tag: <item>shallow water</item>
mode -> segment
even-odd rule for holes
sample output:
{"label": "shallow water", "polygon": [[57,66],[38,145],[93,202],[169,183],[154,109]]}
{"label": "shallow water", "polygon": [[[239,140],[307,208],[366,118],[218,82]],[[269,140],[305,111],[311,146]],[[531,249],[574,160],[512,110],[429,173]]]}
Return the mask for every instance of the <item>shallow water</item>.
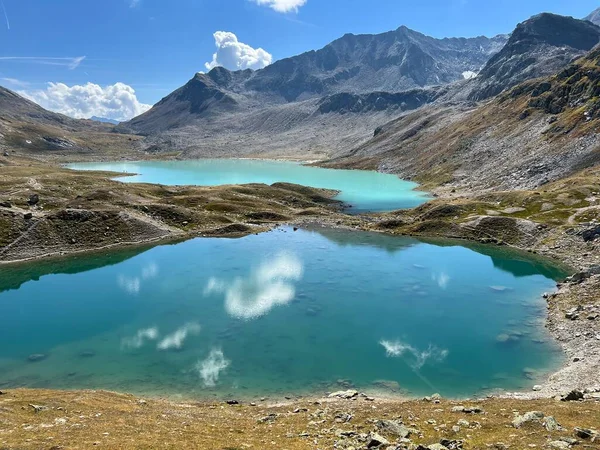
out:
{"label": "shallow water", "polygon": [[395,175],[378,173],[374,171],[338,170],[306,166],[292,162],[232,159],[224,159],[212,160],[120,162],[108,163],[73,163],[67,167],[79,170],[100,170],[134,174],[138,175],[117,178],[121,181],[156,183],[167,185],[198,185],[209,186],[233,184],[258,183],[272,184],[278,182],[286,182],[341,191],[336,198],[351,205],[354,212],[377,211],[385,211],[415,207],[423,203],[429,198],[426,193],[414,190],[418,184],[402,180]]}
{"label": "shallow water", "polygon": [[[435,245],[408,238],[327,229],[299,230],[282,229],[238,239],[199,239],[144,250],[90,255],[35,264],[0,267],[0,307],[3,315],[0,330],[0,387],[102,388],[146,394],[207,398],[319,393],[351,386],[370,392],[404,395],[442,394],[449,396],[471,395],[497,388],[513,390],[532,387],[535,378],[553,369],[562,361],[560,351],[544,330],[545,304],[540,294],[552,290],[560,271],[514,254],[487,249],[487,255],[450,243]],[[45,360],[27,361],[30,354],[45,354]]]}

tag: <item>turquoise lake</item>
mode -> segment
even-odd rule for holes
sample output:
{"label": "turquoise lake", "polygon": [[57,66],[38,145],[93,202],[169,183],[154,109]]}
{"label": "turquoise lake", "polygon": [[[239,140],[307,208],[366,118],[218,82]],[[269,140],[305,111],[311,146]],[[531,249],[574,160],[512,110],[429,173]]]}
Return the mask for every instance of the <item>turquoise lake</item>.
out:
{"label": "turquoise lake", "polygon": [[495,248],[467,248],[451,242],[429,243],[409,238],[322,228],[282,229],[238,239],[199,238],[177,244],[0,267],[0,307],[3,315],[0,330],[0,387],[89,388],[188,398],[246,398],[323,393],[353,386],[372,394],[468,396],[496,389],[528,389],[562,362],[561,352],[544,328],[546,306],[541,293],[553,290],[561,272],[541,261]]}
{"label": "turquoise lake", "polygon": [[299,163],[276,161],[235,159],[205,159],[203,160],[122,162],[106,163],[71,163],[67,167],[78,170],[98,170],[132,174],[136,175],[116,178],[124,182],[141,182],[168,185],[198,185],[207,186],[254,183],[272,184],[278,182],[286,182],[341,191],[336,198],[352,206],[352,211],[357,213],[369,211],[388,211],[415,207],[430,199],[426,193],[414,190],[419,185],[400,179],[396,175],[367,171],[328,169],[303,165]]}

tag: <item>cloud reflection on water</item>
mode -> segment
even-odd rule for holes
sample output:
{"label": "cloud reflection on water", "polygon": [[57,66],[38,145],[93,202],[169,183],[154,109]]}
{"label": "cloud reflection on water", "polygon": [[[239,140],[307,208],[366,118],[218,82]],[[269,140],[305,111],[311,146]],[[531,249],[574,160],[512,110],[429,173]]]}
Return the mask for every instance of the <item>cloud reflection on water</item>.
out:
{"label": "cloud reflection on water", "polygon": [[225,358],[221,349],[213,348],[206,359],[198,362],[195,367],[203,381],[204,385],[208,387],[214,387],[218,381],[221,372],[225,370],[229,366],[231,362]]}
{"label": "cloud reflection on water", "polygon": [[117,281],[119,286],[124,290],[130,294],[135,295],[139,294],[142,285],[142,281],[150,279],[156,277],[158,273],[159,269],[157,263],[151,263],[141,269],[141,275],[132,277],[121,274],[118,277]]}
{"label": "cloud reflection on water", "polygon": [[448,350],[439,348],[430,344],[427,350],[422,351],[410,345],[399,340],[391,341],[381,339],[380,344],[385,348],[387,357],[399,357],[406,355],[410,357],[410,361],[408,363],[413,369],[417,370],[421,368],[429,361],[440,362],[446,358],[448,354]]}
{"label": "cloud reflection on water", "polygon": [[159,335],[158,328],[154,327],[138,330],[135,336],[128,338],[124,338],[122,341],[122,347],[127,348],[133,349],[137,349],[142,347],[146,341],[156,340]]}
{"label": "cloud reflection on water", "polygon": [[302,261],[293,254],[285,253],[280,253],[274,259],[263,262],[245,278],[239,277],[228,283],[213,277],[208,282],[203,295],[208,295],[212,293],[223,293],[225,297],[225,309],[231,316],[242,319],[253,319],[266,314],[276,305],[284,305],[288,303],[294,298],[296,291],[295,283],[302,278],[304,270]]}
{"label": "cloud reflection on water", "polygon": [[201,329],[200,325],[194,322],[190,322],[181,327],[171,334],[164,337],[157,345],[157,349],[162,350],[181,349],[188,335],[195,335],[199,333]]}
{"label": "cloud reflection on water", "polygon": [[450,276],[446,273],[442,272],[438,274],[434,273],[432,275],[432,280],[437,283],[437,284],[440,288],[445,290],[447,287],[450,280]]}

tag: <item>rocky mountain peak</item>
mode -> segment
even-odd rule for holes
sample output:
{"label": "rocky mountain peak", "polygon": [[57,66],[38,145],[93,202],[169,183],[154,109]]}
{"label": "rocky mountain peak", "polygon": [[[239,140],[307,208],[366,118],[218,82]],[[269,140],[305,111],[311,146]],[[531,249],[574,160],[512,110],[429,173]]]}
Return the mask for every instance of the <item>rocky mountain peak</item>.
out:
{"label": "rocky mountain peak", "polygon": [[535,16],[522,23],[518,24],[503,49],[491,58],[475,80],[471,84],[469,98],[475,100],[482,100],[493,96],[528,79],[550,75],[593,48],[600,42],[600,28],[588,21],[547,13],[543,13]]}
{"label": "rocky mountain peak", "polygon": [[598,8],[585,18],[585,20],[587,20],[595,24],[600,26],[600,8]]}

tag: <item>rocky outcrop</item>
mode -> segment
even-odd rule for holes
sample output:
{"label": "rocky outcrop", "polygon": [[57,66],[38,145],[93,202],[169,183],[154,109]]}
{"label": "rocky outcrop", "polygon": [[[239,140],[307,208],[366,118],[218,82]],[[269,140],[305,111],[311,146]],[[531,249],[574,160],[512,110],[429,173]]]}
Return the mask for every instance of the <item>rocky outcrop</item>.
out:
{"label": "rocky outcrop", "polygon": [[595,24],[600,26],[600,8],[598,8],[585,18],[585,20],[587,20]]}
{"label": "rocky outcrop", "polygon": [[590,50],[600,42],[600,28],[590,22],[552,14],[544,13],[533,17],[517,26],[504,48],[490,59],[475,80],[471,83],[469,98],[473,100],[480,100],[492,97],[526,80],[552,74],[579,56]]}

